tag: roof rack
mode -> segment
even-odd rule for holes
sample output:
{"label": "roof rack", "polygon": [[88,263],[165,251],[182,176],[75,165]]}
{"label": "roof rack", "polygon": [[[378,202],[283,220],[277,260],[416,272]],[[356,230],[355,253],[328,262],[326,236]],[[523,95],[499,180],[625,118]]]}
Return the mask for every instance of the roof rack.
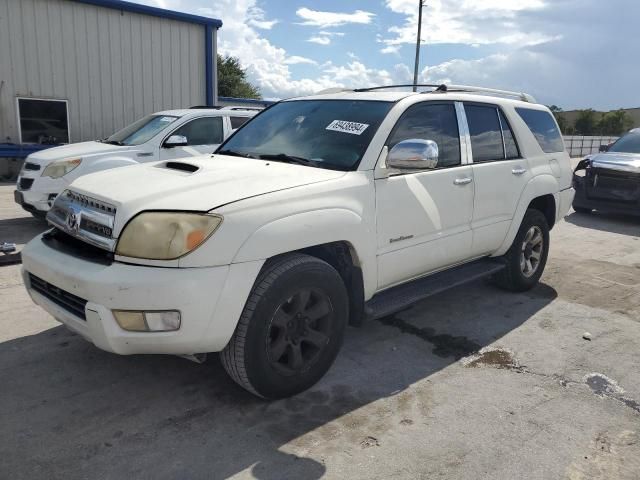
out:
{"label": "roof rack", "polygon": [[238,106],[223,106],[219,105],[215,106],[205,106],[198,105],[189,107],[189,109],[206,109],[234,111],[260,111],[264,109],[262,107]]}
{"label": "roof rack", "polygon": [[[460,85],[434,84],[418,84],[414,87],[425,88],[425,87],[434,89],[432,90],[420,93],[445,93],[449,92],[472,93],[482,94],[486,95],[513,98],[530,103],[537,103],[534,97],[527,93],[472,86]],[[337,93],[349,91],[356,92],[368,92],[380,90],[399,88],[413,88],[414,84],[400,84],[396,85],[379,86],[366,88],[352,89],[345,89],[339,88],[325,90],[319,93]]]}

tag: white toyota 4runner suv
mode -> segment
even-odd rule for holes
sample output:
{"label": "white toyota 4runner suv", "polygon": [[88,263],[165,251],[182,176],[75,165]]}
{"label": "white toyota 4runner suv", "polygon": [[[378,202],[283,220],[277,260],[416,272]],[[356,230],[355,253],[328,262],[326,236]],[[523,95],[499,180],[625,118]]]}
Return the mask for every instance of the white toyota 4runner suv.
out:
{"label": "white toyota 4runner suv", "polygon": [[23,279],[32,299],[62,323],[102,349],[119,354],[176,354],[199,360],[204,352],[218,352],[229,375],[246,390],[265,398],[284,398],[309,388],[327,372],[341,347],[347,324],[358,325],[366,318],[382,318],[442,289],[491,274],[501,287],[520,292],[535,287],[546,265],[550,228],[567,213],[573,200],[572,171],[557,124],[548,109],[525,95],[450,86],[423,93],[383,92],[374,89],[334,92],[280,102],[257,115],[226,141],[214,155],[126,167],[81,177],[57,198],[47,218],[54,228],[31,241],[23,251]]}
{"label": "white toyota 4runner suv", "polygon": [[103,140],[77,143],[55,147],[37,152],[28,156],[19,175],[14,196],[16,202],[35,217],[44,217],[58,194],[67,188],[72,181],[86,174],[113,168],[141,163],[195,156],[213,152],[232,132],[256,114],[261,108],[223,107],[218,109],[198,108],[164,111],[146,116]]}

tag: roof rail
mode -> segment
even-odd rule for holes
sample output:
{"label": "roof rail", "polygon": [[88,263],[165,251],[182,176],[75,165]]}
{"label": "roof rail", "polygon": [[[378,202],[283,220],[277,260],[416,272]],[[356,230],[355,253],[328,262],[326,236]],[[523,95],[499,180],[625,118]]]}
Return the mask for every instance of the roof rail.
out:
{"label": "roof rail", "polygon": [[438,89],[438,91],[445,92],[464,92],[485,94],[493,96],[499,96],[515,98],[522,101],[530,103],[537,103],[536,99],[531,95],[523,92],[519,92],[472,86],[460,85],[442,85],[443,89]]}
{"label": "roof rail", "polygon": [[[536,99],[531,95],[523,92],[519,92],[464,85],[430,84],[418,84],[414,87],[426,88],[425,87],[434,89],[423,93],[440,93],[455,92],[474,93],[513,98],[530,103],[537,103]],[[380,86],[365,88],[354,89],[338,88],[330,88],[317,93],[319,94],[328,94],[346,92],[368,92],[380,90],[399,88],[413,88],[414,84],[399,84],[397,85]]]}

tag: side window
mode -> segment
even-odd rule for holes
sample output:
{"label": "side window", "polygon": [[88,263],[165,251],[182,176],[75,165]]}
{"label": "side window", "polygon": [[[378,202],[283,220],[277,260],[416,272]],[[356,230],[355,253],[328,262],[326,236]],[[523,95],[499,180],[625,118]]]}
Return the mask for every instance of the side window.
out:
{"label": "side window", "polygon": [[453,104],[442,104],[426,102],[410,106],[399,120],[391,134],[388,143],[390,149],[401,141],[411,139],[432,140],[436,142],[439,148],[439,158],[438,167],[449,167],[461,164],[460,138],[455,108]]}
{"label": "side window", "polygon": [[527,125],[535,137],[540,146],[545,153],[550,153],[563,152],[565,149],[563,139],[558,129],[555,121],[549,112],[541,110],[536,110],[524,108],[516,108],[517,112]]}
{"label": "side window", "polygon": [[232,116],[228,118],[230,118],[231,128],[235,130],[241,126],[249,120],[249,117],[234,117]]}
{"label": "side window", "polygon": [[223,124],[222,117],[202,117],[194,120],[184,125],[171,134],[174,135],[180,135],[186,137],[189,146],[203,145],[220,144],[223,140]]}
{"label": "side window", "polygon": [[475,163],[498,160],[505,159],[502,132],[497,107],[491,106],[465,105],[465,110],[469,127],[474,164]]}
{"label": "side window", "polygon": [[519,158],[520,156],[519,150],[516,143],[514,135],[504,114],[501,110],[498,110],[500,119],[506,152],[506,156],[505,157],[507,160]]}

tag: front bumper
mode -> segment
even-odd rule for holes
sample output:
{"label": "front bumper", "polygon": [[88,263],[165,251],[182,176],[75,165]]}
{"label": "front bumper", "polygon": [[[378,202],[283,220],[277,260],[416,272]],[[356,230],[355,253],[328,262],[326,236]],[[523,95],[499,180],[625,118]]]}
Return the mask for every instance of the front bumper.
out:
{"label": "front bumper", "polygon": [[[612,176],[605,176],[606,182],[602,187],[602,175],[608,172],[594,169],[583,176],[574,175],[573,184],[576,194],[572,205],[577,208],[592,209],[609,213],[627,215],[640,216],[640,176],[624,178],[616,171]],[[600,174],[600,183],[595,176]]]}
{"label": "front bumper", "polygon": [[[49,177],[42,177],[40,171],[31,172],[23,170],[20,174],[18,181],[18,186],[17,191],[20,193],[21,201],[16,198],[16,202],[20,204],[24,210],[37,214],[39,213],[44,214],[50,209],[56,195],[63,191],[70,184],[63,178],[53,179]],[[30,187],[26,189],[19,187],[23,180],[29,180]]]}
{"label": "front bumper", "polygon": [[[33,301],[62,323],[103,350],[120,354],[188,354],[218,351],[224,348],[232,334],[255,277],[261,267],[261,263],[189,269],[149,267],[116,263],[106,265],[75,257],[57,250],[44,243],[40,237],[35,237],[22,252],[24,282]],[[182,319],[180,330],[172,332],[129,332],[120,328],[112,313],[112,309],[125,310],[180,310]],[[30,279],[32,274],[57,289],[86,301],[84,312],[86,320],[33,288]]]}

